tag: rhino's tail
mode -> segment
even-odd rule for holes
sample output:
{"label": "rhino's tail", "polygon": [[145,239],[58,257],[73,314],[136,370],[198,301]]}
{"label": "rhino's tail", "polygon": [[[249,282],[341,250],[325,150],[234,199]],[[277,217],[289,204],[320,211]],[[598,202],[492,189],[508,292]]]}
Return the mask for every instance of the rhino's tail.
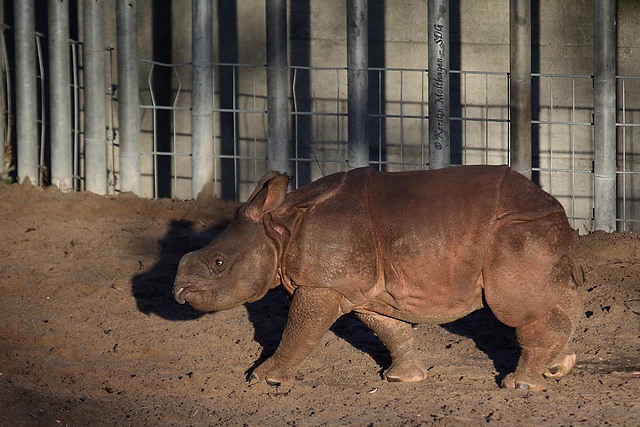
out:
{"label": "rhino's tail", "polygon": [[576,260],[572,258],[571,260],[571,264],[572,272],[571,270],[573,281],[574,281],[576,285],[582,285],[584,281],[584,271],[582,265],[579,264]]}

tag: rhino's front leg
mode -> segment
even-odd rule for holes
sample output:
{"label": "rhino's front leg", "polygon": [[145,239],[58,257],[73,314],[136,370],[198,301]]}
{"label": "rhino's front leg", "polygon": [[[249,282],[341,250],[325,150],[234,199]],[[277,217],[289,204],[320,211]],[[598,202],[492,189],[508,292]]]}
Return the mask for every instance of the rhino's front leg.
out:
{"label": "rhino's front leg", "polygon": [[418,360],[414,344],[414,334],[411,324],[400,320],[377,314],[371,313],[356,313],[357,317],[375,333],[387,347],[390,352],[392,359],[392,366],[383,374],[388,381],[394,381],[413,382],[422,381],[426,376],[426,371],[422,363]]}
{"label": "rhino's front leg", "polygon": [[341,315],[348,311],[348,302],[345,297],[332,289],[322,288],[299,287],[294,293],[282,339],[275,353],[261,365],[254,370],[251,377],[265,380],[268,384],[275,385],[292,382],[295,368],[308,354],[314,346],[318,343],[329,328]]}

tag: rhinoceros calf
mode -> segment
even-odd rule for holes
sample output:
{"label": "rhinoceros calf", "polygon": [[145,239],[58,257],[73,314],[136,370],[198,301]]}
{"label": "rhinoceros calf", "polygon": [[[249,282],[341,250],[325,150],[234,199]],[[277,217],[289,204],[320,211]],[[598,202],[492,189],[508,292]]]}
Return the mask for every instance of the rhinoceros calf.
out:
{"label": "rhinoceros calf", "polygon": [[430,171],[385,173],[366,168],[330,175],[287,194],[288,176],[273,172],[264,176],[247,202],[239,208],[234,219],[222,233],[203,249],[185,255],[180,263],[173,291],[176,300],[202,311],[224,310],[262,298],[268,290],[281,284],[293,298],[282,340],[274,355],[254,370],[254,376],[273,384],[291,381],[297,366],[341,315],[352,312],[377,334],[391,352],[392,364],[385,374],[389,381],[423,381],[426,372],[414,349],[412,323],[446,323],[461,317],[487,304],[500,321],[515,328],[522,352],[515,372],[508,375],[502,385],[507,388],[544,389],[544,376],[556,378],[566,375],[575,363],[575,354],[565,347],[573,331],[572,319],[582,308],[573,283],[577,277],[571,253],[573,232],[558,201],[507,166],[470,166]]}

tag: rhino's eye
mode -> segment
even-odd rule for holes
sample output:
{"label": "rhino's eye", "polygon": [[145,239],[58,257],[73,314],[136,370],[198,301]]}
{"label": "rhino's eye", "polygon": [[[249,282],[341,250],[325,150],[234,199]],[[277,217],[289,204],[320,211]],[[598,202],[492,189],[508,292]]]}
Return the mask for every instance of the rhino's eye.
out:
{"label": "rhino's eye", "polygon": [[222,257],[219,256],[214,259],[213,264],[215,271],[220,272],[225,269],[226,264],[225,259]]}

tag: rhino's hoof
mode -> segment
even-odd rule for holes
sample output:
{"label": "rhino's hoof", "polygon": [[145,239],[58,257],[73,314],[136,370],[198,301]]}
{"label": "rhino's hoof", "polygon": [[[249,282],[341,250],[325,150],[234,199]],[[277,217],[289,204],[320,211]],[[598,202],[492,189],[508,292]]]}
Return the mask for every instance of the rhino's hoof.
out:
{"label": "rhino's hoof", "polygon": [[545,385],[542,377],[540,377],[540,381],[537,381],[529,379],[521,379],[517,380],[514,374],[510,372],[503,380],[501,384],[501,388],[514,389],[518,389],[536,391],[540,391],[544,390]]}
{"label": "rhino's hoof", "polygon": [[[282,383],[282,381],[277,379],[269,378],[268,377],[264,379],[267,384],[273,386],[280,386]],[[252,373],[249,377],[250,382],[251,381],[259,381],[263,378],[258,377],[260,376],[255,373]]]}
{"label": "rhino's hoof", "polygon": [[280,386],[282,382],[282,381],[270,378],[265,379],[266,383],[272,386]]}
{"label": "rhino's hoof", "polygon": [[568,374],[573,368],[576,362],[576,353],[566,354],[559,356],[553,361],[551,365],[543,374],[546,378],[561,378]]}
{"label": "rhino's hoof", "polygon": [[293,383],[293,373],[290,368],[277,363],[275,359],[271,358],[266,360],[263,364],[254,369],[250,377],[252,379],[263,380],[270,385],[276,386]]}
{"label": "rhino's hoof", "polygon": [[514,389],[516,388],[516,384],[515,377],[513,373],[508,373],[502,381],[500,385],[501,388],[510,389]]}
{"label": "rhino's hoof", "polygon": [[388,382],[418,382],[424,380],[426,377],[426,371],[421,363],[416,361],[393,364],[388,371],[383,374]]}

